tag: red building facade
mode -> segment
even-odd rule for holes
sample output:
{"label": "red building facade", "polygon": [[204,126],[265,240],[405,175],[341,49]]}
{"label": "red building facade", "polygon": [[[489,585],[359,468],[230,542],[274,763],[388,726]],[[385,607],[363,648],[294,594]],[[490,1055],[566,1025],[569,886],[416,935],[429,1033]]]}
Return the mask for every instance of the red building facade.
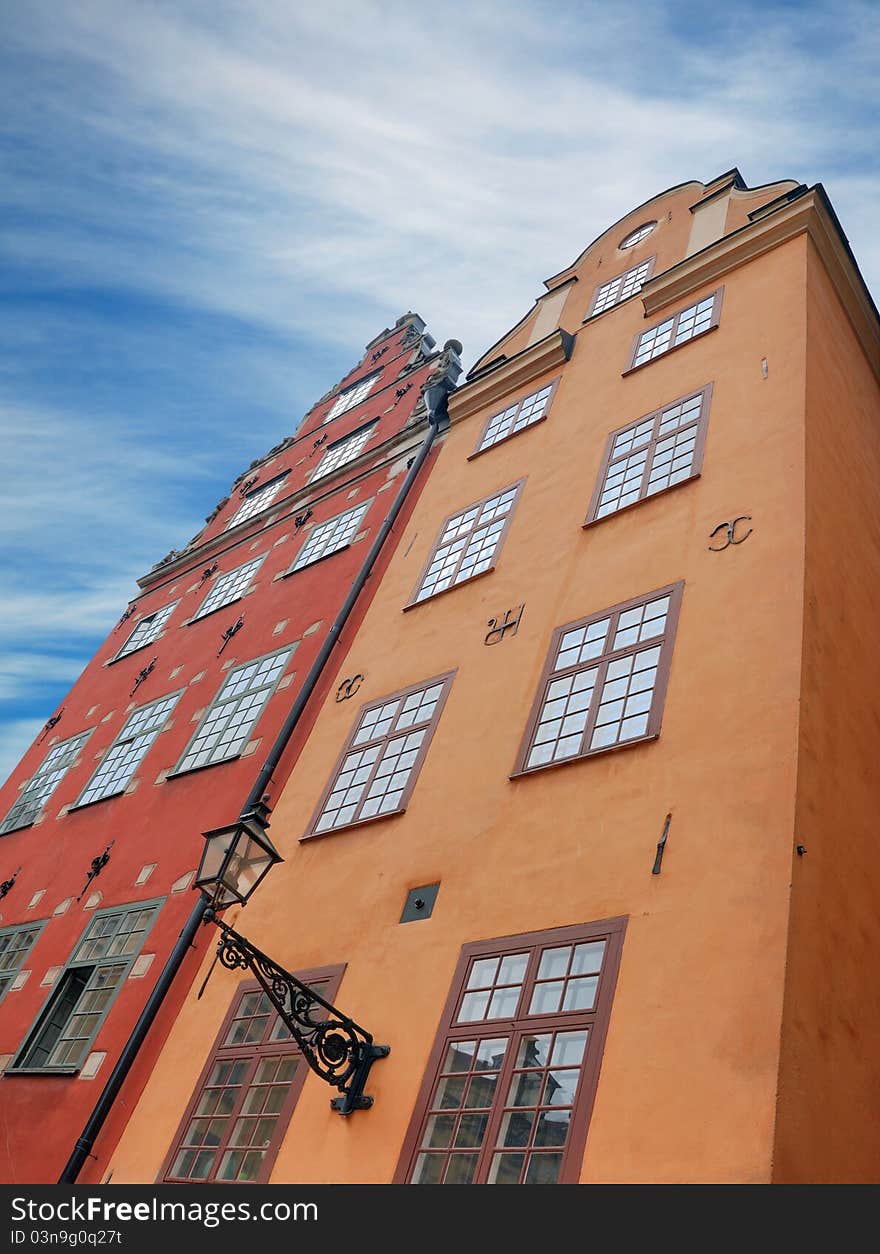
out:
{"label": "red building facade", "polygon": [[[203,848],[201,833],[235,820],[313,665],[386,518],[429,425],[420,392],[439,358],[419,316],[408,313],[370,342],[359,364],[309,411],[298,432],[250,466],[186,548],[173,551],[138,582],[141,589],[0,793],[0,1059],[5,1136],[0,1141],[0,1180],[31,1183],[56,1182],[193,908],[192,880]],[[79,1178],[96,1182],[134,1102],[211,936],[197,935]],[[361,616],[430,466],[430,455],[415,479],[331,656],[338,660]],[[271,779],[268,800],[281,787],[307,733],[309,706]],[[327,696],[326,682],[318,681],[312,705]]]}

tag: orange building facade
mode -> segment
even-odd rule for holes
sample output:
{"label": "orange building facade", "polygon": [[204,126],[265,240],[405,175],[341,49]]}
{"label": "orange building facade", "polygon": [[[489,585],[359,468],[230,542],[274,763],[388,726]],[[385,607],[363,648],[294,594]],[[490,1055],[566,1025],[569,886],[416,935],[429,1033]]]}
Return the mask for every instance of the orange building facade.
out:
{"label": "orange building facade", "polygon": [[341,1119],[327,1104],[334,1092],[309,1072],[249,976],[216,967],[199,1001],[192,986],[118,1143],[94,1178],[141,1182],[240,1178],[282,1183],[443,1183],[876,1181],[880,1176],[880,1013],[872,973],[880,948],[880,867],[874,851],[879,733],[869,694],[880,690],[877,655],[880,334],[876,312],[823,190],[785,182],[750,190],[735,170],[709,184],[685,183],[632,210],[549,282],[532,310],[482,358],[452,396],[438,458],[330,688],[352,699],[325,699],[271,818],[271,835],[285,859],[233,923],[278,963],[317,985],[391,1051],[369,1074],[372,1108]]}

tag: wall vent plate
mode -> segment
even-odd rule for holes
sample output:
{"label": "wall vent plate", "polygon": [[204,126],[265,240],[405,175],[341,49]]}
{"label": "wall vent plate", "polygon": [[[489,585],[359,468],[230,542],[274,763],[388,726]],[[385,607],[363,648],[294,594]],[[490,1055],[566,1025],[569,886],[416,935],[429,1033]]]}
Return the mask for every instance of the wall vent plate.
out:
{"label": "wall vent plate", "polygon": [[400,920],[401,923],[428,918],[432,913],[439,889],[439,883],[414,888],[409,891]]}

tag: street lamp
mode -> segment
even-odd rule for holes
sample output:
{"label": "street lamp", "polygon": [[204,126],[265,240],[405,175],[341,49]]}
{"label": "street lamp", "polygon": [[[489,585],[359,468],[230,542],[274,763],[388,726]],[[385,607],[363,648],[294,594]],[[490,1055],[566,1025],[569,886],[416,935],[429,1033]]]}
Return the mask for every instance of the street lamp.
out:
{"label": "street lamp", "polygon": [[208,899],[205,921],[214,923],[222,933],[217,952],[220,964],[230,970],[249,970],[254,975],[298,1045],[310,1069],[342,1093],[331,1101],[331,1107],[344,1116],[373,1105],[373,1098],[362,1093],[373,1062],[390,1054],[390,1046],[374,1044],[371,1035],[216,916],[217,912],[236,902],[244,906],[274,865],[283,860],[267,834],[269,808],[261,801],[243,813],[235,824],[204,832],[205,847],[194,884]]}

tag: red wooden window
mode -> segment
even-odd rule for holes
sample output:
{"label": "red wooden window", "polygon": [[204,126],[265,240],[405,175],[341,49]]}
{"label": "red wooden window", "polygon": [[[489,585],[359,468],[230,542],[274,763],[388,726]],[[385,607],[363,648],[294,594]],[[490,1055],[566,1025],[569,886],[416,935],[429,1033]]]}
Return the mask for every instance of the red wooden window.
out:
{"label": "red wooden window", "polygon": [[707,296],[636,336],[626,370],[634,369],[716,327],[719,323],[723,288],[719,288]]}
{"label": "red wooden window", "polygon": [[652,274],[656,257],[652,257],[596,287],[585,320],[621,303],[639,291]]}
{"label": "red wooden window", "polygon": [[439,594],[448,589],[492,570],[511,521],[523,484],[523,480],[467,507],[444,521],[407,608]]}
{"label": "red wooden window", "polygon": [[561,627],[555,631],[514,774],[527,772],[658,735],[683,584],[678,583]]}
{"label": "red wooden window", "polygon": [[[309,1067],[265,994],[255,982],[246,982],[238,989],[163,1168],[160,1180],[171,1182],[266,1183]],[[338,966],[299,974],[298,978],[318,989],[328,1001],[335,997],[344,967]]]}
{"label": "red wooden window", "polygon": [[578,1180],[617,973],[626,920],[617,919],[595,924],[556,929],[466,946],[463,950],[394,1181],[421,1183],[566,1183]]}
{"label": "red wooden window", "polygon": [[471,458],[491,447],[512,437],[521,431],[545,419],[558,383],[558,378],[536,391],[514,402],[504,409],[492,415],[486,423],[477,446]]}
{"label": "red wooden window", "polygon": [[712,384],[677,400],[612,433],[609,438],[586,522],[593,522],[699,475],[702,462],[712,389]]}
{"label": "red wooden window", "polygon": [[364,706],[344,746],[335,770],[310,823],[306,836],[311,836],[403,811],[407,805],[442,711],[455,672],[450,672]]}

